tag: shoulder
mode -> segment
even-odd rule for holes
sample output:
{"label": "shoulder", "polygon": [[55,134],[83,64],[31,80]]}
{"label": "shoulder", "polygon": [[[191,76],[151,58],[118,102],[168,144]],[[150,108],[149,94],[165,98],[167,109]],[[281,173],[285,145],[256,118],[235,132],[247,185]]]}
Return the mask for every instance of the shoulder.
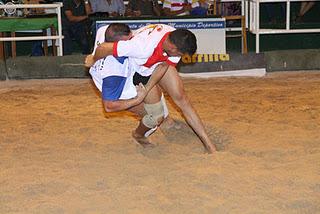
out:
{"label": "shoulder", "polygon": [[177,29],[169,25],[164,24],[160,24],[163,31],[168,32],[170,32],[175,30]]}

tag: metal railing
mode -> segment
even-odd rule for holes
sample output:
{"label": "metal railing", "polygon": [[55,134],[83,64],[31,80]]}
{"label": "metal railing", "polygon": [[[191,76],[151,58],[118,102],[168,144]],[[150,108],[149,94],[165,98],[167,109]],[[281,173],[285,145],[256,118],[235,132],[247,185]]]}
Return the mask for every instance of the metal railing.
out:
{"label": "metal railing", "polygon": [[[256,53],[260,53],[260,35],[263,34],[268,34],[299,33],[316,33],[320,32],[320,28],[297,29],[292,29],[290,24],[291,15],[290,11],[291,7],[291,2],[301,2],[306,0],[249,0],[249,7],[250,11],[249,16],[249,29],[251,33],[256,34]],[[282,3],[280,2],[286,3],[286,19],[285,28],[281,29],[264,29],[266,28],[261,29],[260,26],[260,4],[263,3]],[[320,1],[318,0],[307,0],[310,1]]]}
{"label": "metal railing", "polygon": [[0,10],[3,9],[3,10],[8,9],[30,8],[46,8],[55,9],[55,12],[57,15],[58,24],[57,35],[53,36],[31,36],[11,37],[0,37],[0,42],[3,41],[24,41],[45,40],[58,40],[59,44],[58,49],[58,56],[62,56],[63,54],[63,50],[62,41],[63,37],[62,32],[61,15],[61,11],[62,3],[57,3],[53,4],[20,4],[4,5],[0,5]]}
{"label": "metal railing", "polygon": [[[241,45],[242,53],[247,53],[247,39],[246,30],[248,27],[248,18],[247,20],[248,14],[248,2],[244,0],[211,0],[213,1],[209,1],[209,7],[208,11],[211,15],[219,15],[226,19],[226,21],[231,20],[240,20],[241,25],[240,27],[232,26],[226,26],[226,32],[239,32],[242,34],[238,35],[225,35],[228,37],[236,37],[241,36]],[[226,3],[230,3],[231,1],[231,3],[240,2],[241,9],[241,13],[236,15],[227,15],[221,14],[221,9],[223,4]],[[209,12],[209,10],[213,10],[211,11]]]}

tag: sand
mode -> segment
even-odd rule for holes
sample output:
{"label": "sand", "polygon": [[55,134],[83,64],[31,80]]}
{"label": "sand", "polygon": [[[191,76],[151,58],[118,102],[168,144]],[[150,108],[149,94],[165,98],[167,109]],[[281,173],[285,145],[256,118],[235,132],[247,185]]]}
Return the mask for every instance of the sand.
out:
{"label": "sand", "polygon": [[[202,145],[191,132],[182,133],[169,137],[160,131],[151,136],[151,140],[157,145],[153,149],[144,149],[134,143],[130,133],[138,123],[137,119],[128,113],[104,113],[99,95],[89,79],[74,79],[7,81],[0,82],[0,213],[58,213],[77,213],[81,214],[112,213],[174,213],[192,213],[196,214],[211,213],[320,213],[320,71],[311,72],[288,72],[270,73],[262,78],[232,78],[184,79],[186,92],[209,131],[217,142],[225,143],[222,150],[212,155],[205,154]],[[169,107],[172,118],[183,120],[178,110],[170,102]]]}

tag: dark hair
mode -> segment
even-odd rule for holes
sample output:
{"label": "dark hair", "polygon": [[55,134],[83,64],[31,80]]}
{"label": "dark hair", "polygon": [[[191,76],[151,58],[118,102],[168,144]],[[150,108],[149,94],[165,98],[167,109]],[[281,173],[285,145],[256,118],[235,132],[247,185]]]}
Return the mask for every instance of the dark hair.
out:
{"label": "dark hair", "polygon": [[192,55],[196,52],[197,48],[197,43],[196,36],[190,31],[186,29],[176,29],[169,34],[169,39],[178,49],[178,50],[184,54],[187,54]]}
{"label": "dark hair", "polygon": [[123,23],[111,23],[106,30],[105,35],[105,42],[110,42],[119,41],[121,36],[128,36],[131,32],[131,31],[128,25]]}

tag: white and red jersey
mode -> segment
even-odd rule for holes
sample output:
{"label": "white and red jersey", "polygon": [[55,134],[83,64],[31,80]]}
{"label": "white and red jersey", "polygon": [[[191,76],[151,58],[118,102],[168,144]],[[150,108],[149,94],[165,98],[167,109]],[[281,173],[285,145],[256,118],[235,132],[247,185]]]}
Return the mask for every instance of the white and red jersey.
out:
{"label": "white and red jersey", "polygon": [[163,50],[163,44],[165,40],[169,35],[169,33],[176,29],[168,25],[160,24],[152,24],[139,29],[134,32],[134,36],[130,40],[124,41],[119,41],[114,43],[113,55],[116,57],[120,56],[124,56],[129,57],[129,63],[130,68],[142,75],[147,76],[151,75],[157,65],[162,62],[166,62],[171,65],[175,66],[179,61],[181,57],[169,57]]}

